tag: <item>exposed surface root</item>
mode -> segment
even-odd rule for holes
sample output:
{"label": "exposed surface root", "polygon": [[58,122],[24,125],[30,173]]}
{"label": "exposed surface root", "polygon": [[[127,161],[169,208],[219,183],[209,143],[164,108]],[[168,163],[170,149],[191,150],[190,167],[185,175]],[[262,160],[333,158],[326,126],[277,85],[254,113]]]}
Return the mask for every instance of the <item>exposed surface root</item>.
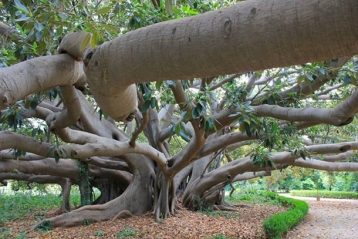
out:
{"label": "exposed surface root", "polygon": [[126,210],[124,210],[120,212],[112,219],[112,221],[115,220],[119,219],[120,217],[120,219],[132,217],[133,215],[130,211]]}
{"label": "exposed surface root", "polygon": [[[153,174],[151,168],[152,162],[141,157],[133,157],[130,162],[137,167],[136,169],[133,180],[123,193],[118,197],[104,204],[85,206],[64,214],[52,218],[46,219],[35,226],[36,229],[45,225],[49,225],[52,227],[66,227],[80,225],[87,225],[94,222],[110,220],[116,217],[120,217],[126,214],[141,215],[145,213],[151,209],[153,205],[151,187],[148,187],[147,183]],[[124,212],[126,211],[130,214]]]}

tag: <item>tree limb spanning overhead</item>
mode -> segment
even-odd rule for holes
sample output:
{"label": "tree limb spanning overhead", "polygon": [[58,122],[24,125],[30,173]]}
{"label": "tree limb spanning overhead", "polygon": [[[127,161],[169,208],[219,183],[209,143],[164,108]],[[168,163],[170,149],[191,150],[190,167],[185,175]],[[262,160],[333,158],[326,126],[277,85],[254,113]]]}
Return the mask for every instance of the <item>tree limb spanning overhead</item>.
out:
{"label": "tree limb spanning overhead", "polygon": [[[83,9],[71,3],[71,10],[64,3],[60,13],[77,12],[61,19],[61,24],[51,20],[44,22],[44,16],[59,16],[58,8],[39,16],[39,1],[26,1],[21,11],[31,13],[31,25],[20,20],[7,8],[1,9],[9,25],[17,27],[19,34],[0,22],[0,37],[6,41],[5,48],[0,51],[0,183],[9,179],[41,183],[61,184],[63,197],[61,212],[69,212],[43,221],[38,225],[68,226],[79,225],[86,221],[99,221],[152,212],[158,221],[176,213],[178,199],[189,209],[198,209],[205,205],[214,208],[225,208],[223,188],[233,182],[271,175],[274,170],[284,170],[290,166],[330,171],[358,171],[355,155],[358,148],[356,115],[358,111],[357,69],[358,58],[353,55],[358,53],[358,0],[303,0],[297,1],[275,0],[247,0],[225,8],[175,20],[160,22],[165,19],[178,17],[173,5],[181,13],[182,0],[166,4],[168,14],[157,14],[149,21],[136,21],[136,17],[123,20],[123,16],[131,16],[136,6],[124,13],[120,2],[106,1],[86,5]],[[79,185],[82,207],[71,211],[68,201],[71,185]],[[78,21],[94,32],[75,32]],[[101,192],[94,201],[90,197],[93,186]],[[144,12],[148,11],[147,1],[142,1]],[[41,6],[49,6],[50,2],[41,0]],[[136,115],[137,130],[134,129],[133,115]],[[160,10],[160,0],[153,5]],[[152,21],[160,23],[145,26]],[[117,31],[113,26],[122,26]]]}

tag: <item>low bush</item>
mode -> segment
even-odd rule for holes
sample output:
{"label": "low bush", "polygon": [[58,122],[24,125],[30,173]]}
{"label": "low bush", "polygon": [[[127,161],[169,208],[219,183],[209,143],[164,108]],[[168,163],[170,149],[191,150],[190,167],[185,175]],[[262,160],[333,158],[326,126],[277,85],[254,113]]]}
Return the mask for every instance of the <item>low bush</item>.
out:
{"label": "low bush", "polygon": [[136,229],[129,227],[126,228],[116,234],[117,238],[129,238],[136,237],[138,233],[138,231]]}
{"label": "low bush", "polygon": [[104,237],[106,235],[104,231],[100,230],[98,231],[96,231],[94,235],[97,237]]}
{"label": "low bush", "polygon": [[267,234],[269,238],[277,239],[282,237],[282,235],[299,223],[305,216],[308,212],[309,207],[307,203],[303,201],[295,199],[288,198],[281,196],[277,196],[277,198],[281,203],[282,205],[290,207],[287,211],[276,214],[270,217],[264,221],[264,227]]}
{"label": "low bush", "polygon": [[279,196],[277,193],[272,192],[268,191],[256,190],[245,190],[247,191],[239,192],[235,192],[231,197],[229,196],[228,195],[227,200],[233,203],[242,202],[242,201],[250,203],[259,204],[266,204],[279,205],[280,201],[278,200]]}
{"label": "low bush", "polygon": [[319,190],[320,191],[315,190],[294,190],[289,193],[293,196],[310,197],[317,197],[318,194],[321,198],[326,198],[345,199],[358,199],[358,192],[337,191],[333,191]]}

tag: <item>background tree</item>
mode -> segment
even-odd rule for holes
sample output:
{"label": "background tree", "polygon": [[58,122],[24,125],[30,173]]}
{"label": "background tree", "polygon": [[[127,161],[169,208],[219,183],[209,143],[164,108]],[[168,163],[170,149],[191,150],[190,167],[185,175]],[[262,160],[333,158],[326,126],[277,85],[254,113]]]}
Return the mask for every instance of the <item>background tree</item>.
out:
{"label": "background tree", "polygon": [[[67,226],[143,213],[152,210],[157,220],[174,214],[178,199],[189,209],[208,207],[231,209],[223,200],[223,188],[235,182],[268,175],[272,171],[294,166],[331,171],[358,171],[358,164],[351,160],[358,146],[355,134],[358,93],[356,89],[358,59],[353,56],[358,50],[358,2],[354,0],[303,0],[299,2],[279,0],[245,1],[224,9],[200,14],[232,3],[219,4],[196,1],[163,4],[159,1],[16,1],[2,1],[0,32],[2,36],[0,83],[1,132],[0,137],[0,179],[59,184],[63,187],[64,205],[68,205],[68,188],[72,185],[80,185],[82,207],[67,213],[43,221],[40,225]],[[91,187],[97,187],[101,193],[95,200],[91,200]],[[340,130],[334,136],[330,132]],[[160,22],[175,18],[182,19]]]}

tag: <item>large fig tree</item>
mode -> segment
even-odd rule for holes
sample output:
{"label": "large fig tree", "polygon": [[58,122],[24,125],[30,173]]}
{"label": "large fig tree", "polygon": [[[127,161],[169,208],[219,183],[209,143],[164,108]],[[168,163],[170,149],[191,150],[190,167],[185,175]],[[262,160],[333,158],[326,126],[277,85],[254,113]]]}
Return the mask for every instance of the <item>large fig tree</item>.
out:
{"label": "large fig tree", "polygon": [[[358,144],[355,140],[357,126],[354,117],[358,110],[357,72],[358,60],[354,55],[358,50],[358,2],[354,0],[305,0],[297,1],[275,0],[248,0],[235,4],[228,2],[221,4],[193,1],[174,4],[168,0],[162,7],[159,1],[77,1],[17,1],[2,1],[0,32],[3,46],[1,50],[0,87],[1,130],[0,135],[0,180],[22,180],[31,182],[60,184],[63,192],[63,214],[43,221],[54,226],[72,226],[89,220],[96,221],[141,214],[152,211],[157,220],[173,215],[179,200],[185,207],[195,210],[204,206],[222,209],[231,207],[224,201],[223,188],[233,182],[269,175],[271,171],[294,166],[331,171],[358,171],[358,163],[351,161]],[[81,193],[81,208],[70,211],[68,201],[70,185],[79,185]],[[342,128],[344,136],[328,140],[324,136],[324,124]],[[94,186],[102,193],[92,201],[91,190]]]}

